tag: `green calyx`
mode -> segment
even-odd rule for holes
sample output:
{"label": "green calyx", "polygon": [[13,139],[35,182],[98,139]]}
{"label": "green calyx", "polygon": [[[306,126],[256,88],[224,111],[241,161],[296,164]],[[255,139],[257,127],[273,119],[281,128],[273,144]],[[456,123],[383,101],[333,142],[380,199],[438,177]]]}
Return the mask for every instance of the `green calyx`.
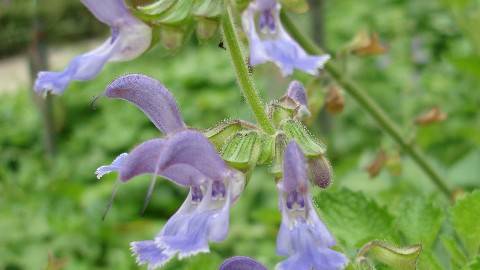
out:
{"label": "green calyx", "polygon": [[295,140],[299,145],[304,153],[308,157],[316,157],[320,155],[324,155],[327,149],[326,145],[322,142],[314,137],[301,122],[297,120],[290,119],[285,121],[281,124],[281,129],[286,135],[289,140]]}

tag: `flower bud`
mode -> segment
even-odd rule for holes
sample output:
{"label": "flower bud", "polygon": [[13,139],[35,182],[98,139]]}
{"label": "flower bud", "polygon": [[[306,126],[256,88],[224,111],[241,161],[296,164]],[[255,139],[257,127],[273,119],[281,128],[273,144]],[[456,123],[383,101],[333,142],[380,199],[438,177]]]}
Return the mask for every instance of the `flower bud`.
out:
{"label": "flower bud", "polygon": [[218,23],[216,20],[207,18],[206,18],[201,17],[197,18],[197,23],[196,34],[199,40],[207,40],[213,37],[217,31],[218,27]]}
{"label": "flower bud", "polygon": [[309,176],[312,183],[317,186],[324,189],[328,187],[331,184],[333,176],[332,173],[332,168],[329,161],[322,155],[317,158],[309,159],[308,164]]}
{"label": "flower bud", "polygon": [[415,119],[415,122],[417,125],[424,126],[434,123],[441,122],[447,119],[447,115],[446,113],[442,111],[437,107],[433,107],[428,111],[422,114]]}
{"label": "flower bud", "polygon": [[348,51],[360,56],[365,56],[378,55],[386,53],[387,49],[380,41],[377,33],[370,33],[367,31],[363,30],[358,32],[347,47]]}
{"label": "flower bud", "polygon": [[169,27],[162,27],[160,30],[160,41],[164,47],[170,50],[174,50],[179,48],[183,43],[184,39],[185,36],[183,31],[179,28]]}

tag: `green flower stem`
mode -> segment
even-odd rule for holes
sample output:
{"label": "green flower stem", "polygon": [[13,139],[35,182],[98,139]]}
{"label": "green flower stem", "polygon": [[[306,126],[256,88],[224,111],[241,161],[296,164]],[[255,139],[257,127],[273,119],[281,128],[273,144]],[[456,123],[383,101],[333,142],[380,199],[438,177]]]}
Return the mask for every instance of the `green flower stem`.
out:
{"label": "green flower stem", "polygon": [[[358,102],[360,106],[364,108],[377,122],[404,150],[428,176],[436,187],[445,195],[450,198],[451,193],[446,184],[446,180],[438,173],[426,159],[421,151],[410,144],[407,140],[403,138],[400,128],[394,122],[386,113],[366,92],[362,90],[355,84],[344,76],[336,65],[331,61],[325,65],[325,69],[335,81]],[[311,40],[301,33],[296,27],[286,14],[282,10],[281,19],[285,28],[292,36],[308,53],[315,54],[322,54],[325,52]]]}
{"label": "green flower stem", "polygon": [[241,49],[240,44],[233,20],[232,11],[230,6],[226,4],[227,11],[222,20],[222,25],[224,40],[231,57],[240,87],[247,102],[252,110],[259,125],[266,133],[273,135],[275,130],[265,111],[265,107],[258,93],[247,68],[246,61]]}

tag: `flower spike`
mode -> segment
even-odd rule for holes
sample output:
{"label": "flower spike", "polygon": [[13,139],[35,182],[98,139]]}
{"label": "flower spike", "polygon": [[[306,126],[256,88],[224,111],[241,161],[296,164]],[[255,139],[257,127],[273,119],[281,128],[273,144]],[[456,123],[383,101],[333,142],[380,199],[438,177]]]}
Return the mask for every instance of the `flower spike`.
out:
{"label": "flower spike", "polygon": [[254,66],[260,64],[270,61],[275,63],[281,70],[284,76],[290,75],[294,69],[298,69],[313,75],[318,75],[318,70],[330,59],[329,55],[316,56],[308,55],[305,51],[286,31],[281,23],[279,16],[281,5],[275,0],[254,0],[249,5],[242,15],[242,23],[250,44],[250,64]]}
{"label": "flower spike", "polygon": [[110,26],[111,30],[111,36],[99,47],[91,51],[75,57],[63,71],[57,72],[43,71],[39,73],[35,82],[34,88],[37,93],[42,93],[50,91],[54,94],[62,94],[72,80],[77,80],[84,81],[93,79],[102,69],[106,62],[111,61],[124,61],[131,60],[139,56],[149,48],[152,37],[152,33],[151,28],[133,16],[128,10],[123,0],[82,0],[82,2],[95,16],[100,21]]}

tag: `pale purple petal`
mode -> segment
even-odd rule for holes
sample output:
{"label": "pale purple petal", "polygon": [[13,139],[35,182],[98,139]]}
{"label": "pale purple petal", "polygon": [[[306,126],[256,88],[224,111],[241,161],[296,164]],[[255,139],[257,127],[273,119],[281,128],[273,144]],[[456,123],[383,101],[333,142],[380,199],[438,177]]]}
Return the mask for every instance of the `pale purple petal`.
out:
{"label": "pale purple petal", "polygon": [[92,14],[94,14],[97,19],[105,24],[112,26],[118,22],[123,19],[131,19],[131,16],[123,0],[104,0],[100,1],[96,0],[81,0],[82,3],[89,9]]}
{"label": "pale purple petal", "polygon": [[113,162],[109,165],[100,166],[96,171],[95,173],[98,179],[100,179],[104,175],[112,172],[119,171],[126,158],[129,155],[126,153],[122,153],[122,154],[115,158]]}
{"label": "pale purple petal", "polygon": [[122,166],[119,171],[120,175],[120,180],[125,182],[138,175],[148,173],[152,174],[159,171],[158,162],[162,153],[166,147],[166,141],[162,139],[153,139],[145,142],[139,145],[132,150],[124,161]]}
{"label": "pale purple petal", "polygon": [[190,130],[186,130],[175,134],[169,140],[168,146],[160,162],[161,166],[165,166],[178,163],[190,165],[212,180],[222,181],[231,170],[227,166],[216,151],[215,147],[204,137],[204,135],[196,131]]}
{"label": "pale purple petal", "polygon": [[[280,3],[269,0],[258,0],[250,3],[249,7],[245,10],[242,16],[242,24],[249,40],[250,50],[250,65],[257,65],[270,61],[279,66],[284,76],[290,75],[294,69],[298,69],[313,75],[318,75],[318,71],[331,58],[327,55],[317,56],[308,55],[305,51],[284,29],[279,18]],[[258,13],[260,17],[258,28],[255,19]]]}
{"label": "pale purple petal", "polygon": [[236,256],[228,259],[223,262],[219,269],[220,270],[267,270],[267,268],[260,263],[253,259],[248,257],[240,256]]}
{"label": "pale purple petal", "polygon": [[287,96],[291,98],[295,101],[301,105],[306,106],[308,106],[307,97],[305,89],[302,83],[298,81],[295,80],[290,83],[288,88],[287,91]]}
{"label": "pale purple petal", "polygon": [[167,253],[165,250],[160,248],[156,246],[154,240],[148,240],[146,241],[142,241],[134,242],[130,243],[131,248],[132,252],[136,258],[137,264],[142,265],[148,265],[148,269],[154,269],[162,267],[166,263],[172,258],[172,254]]}
{"label": "pale purple petal", "polygon": [[50,72],[43,71],[39,73],[35,82],[34,88],[37,93],[42,93],[50,90],[54,94],[61,94],[68,86],[71,81],[75,80],[84,81],[94,79],[102,69],[106,62],[111,61],[126,61],[136,58],[149,48],[151,41],[151,28],[137,19],[128,12],[123,0],[104,0],[100,1],[88,0],[83,0],[83,2],[99,20],[110,26],[112,34],[102,45],[91,51],[75,57],[63,71],[59,72]]}
{"label": "pale purple petal", "polygon": [[307,189],[307,175],[305,159],[303,153],[298,145],[295,141],[291,141],[287,146],[284,157],[283,168],[283,177],[282,184],[285,192],[290,192],[299,189],[303,190]]}
{"label": "pale purple petal", "polygon": [[131,74],[120,77],[107,86],[105,93],[106,97],[123,99],[132,102],[144,112],[155,125],[160,130],[165,133],[170,134],[186,129],[175,100],[172,94],[158,81],[145,75],[137,74]]}
{"label": "pale purple petal", "polygon": [[342,253],[335,251],[324,245],[315,241],[315,239],[311,237],[311,232],[312,228],[307,223],[299,222],[290,230],[290,239],[292,242],[294,253],[290,254],[290,257],[278,264],[276,269],[281,270],[338,270],[343,269],[346,267],[348,260]]}

